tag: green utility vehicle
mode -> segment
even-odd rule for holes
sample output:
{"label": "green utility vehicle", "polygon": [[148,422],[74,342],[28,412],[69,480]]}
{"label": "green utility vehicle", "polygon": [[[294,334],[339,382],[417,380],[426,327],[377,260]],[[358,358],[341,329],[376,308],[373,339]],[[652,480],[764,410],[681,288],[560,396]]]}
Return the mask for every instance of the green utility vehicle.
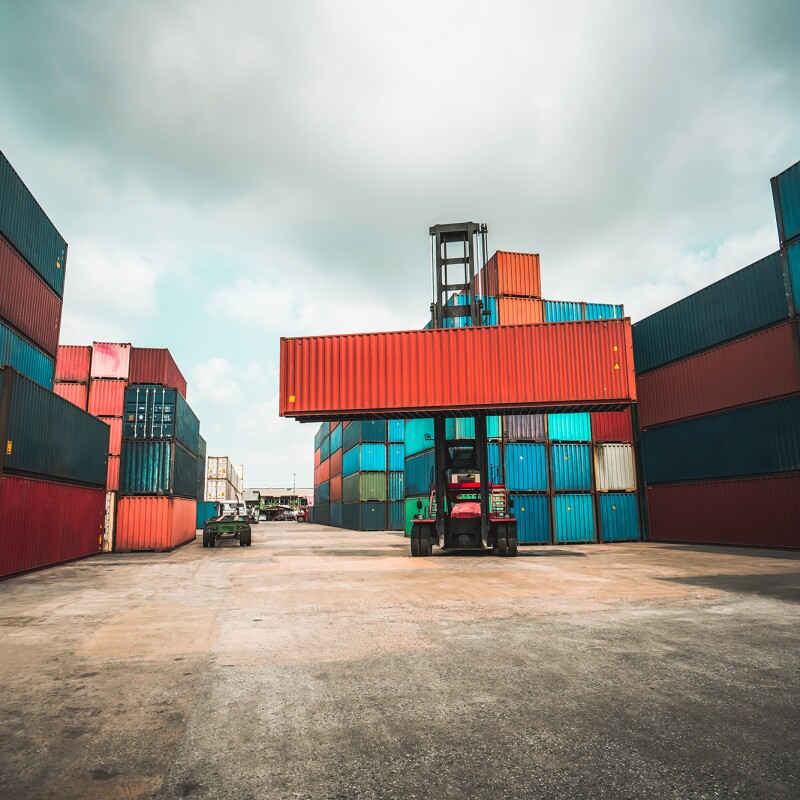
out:
{"label": "green utility vehicle", "polygon": [[203,547],[215,547],[218,539],[223,538],[230,538],[237,539],[240,547],[250,546],[252,534],[250,525],[246,517],[238,514],[224,514],[218,517],[210,519],[205,522],[202,541]]}

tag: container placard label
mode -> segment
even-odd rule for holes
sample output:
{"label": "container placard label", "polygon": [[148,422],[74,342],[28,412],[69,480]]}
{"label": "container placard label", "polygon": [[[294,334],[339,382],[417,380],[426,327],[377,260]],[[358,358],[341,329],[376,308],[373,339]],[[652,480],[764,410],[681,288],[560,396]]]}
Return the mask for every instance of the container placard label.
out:
{"label": "container placard label", "polygon": [[11,455],[12,453],[12,448],[13,444],[11,440],[7,440],[6,451],[6,455]]}

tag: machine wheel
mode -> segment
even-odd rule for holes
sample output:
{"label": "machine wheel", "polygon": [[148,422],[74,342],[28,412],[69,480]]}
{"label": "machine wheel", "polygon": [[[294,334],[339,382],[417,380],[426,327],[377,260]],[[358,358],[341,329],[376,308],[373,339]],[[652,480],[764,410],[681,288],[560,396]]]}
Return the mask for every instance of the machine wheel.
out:
{"label": "machine wheel", "polygon": [[505,530],[502,533],[498,530],[497,537],[497,544],[494,550],[496,555],[500,557],[504,557],[508,556],[508,541]]}
{"label": "machine wheel", "polygon": [[432,550],[432,545],[430,536],[427,530],[423,530],[420,535],[419,550],[419,555],[422,557],[427,557],[431,556]]}
{"label": "machine wheel", "polygon": [[202,546],[205,548],[209,547],[209,539],[207,531],[203,530],[202,537]]}
{"label": "machine wheel", "polygon": [[418,525],[412,524],[411,535],[411,553],[412,557],[418,557],[421,555],[420,550],[420,531]]}
{"label": "machine wheel", "polygon": [[209,535],[208,546],[212,548],[215,547],[216,543],[216,539],[213,535]]}
{"label": "machine wheel", "polygon": [[239,534],[239,546],[241,547],[245,547],[246,545],[246,534],[243,532]]}
{"label": "machine wheel", "polygon": [[518,536],[515,530],[512,534],[510,531],[507,535],[507,555],[510,557],[516,557],[518,549]]}
{"label": "machine wheel", "polygon": [[250,547],[252,542],[252,533],[253,532],[249,531],[247,532],[246,545],[248,547]]}

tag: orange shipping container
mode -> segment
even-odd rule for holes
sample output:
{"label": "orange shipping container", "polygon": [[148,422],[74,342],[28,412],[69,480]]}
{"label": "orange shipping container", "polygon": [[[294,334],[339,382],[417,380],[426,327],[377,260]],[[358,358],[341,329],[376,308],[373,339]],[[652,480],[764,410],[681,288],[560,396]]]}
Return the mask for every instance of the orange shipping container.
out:
{"label": "orange shipping container", "polygon": [[327,459],[321,463],[318,469],[318,480],[317,485],[329,480],[330,476],[330,459]]}
{"label": "orange shipping container", "polygon": [[340,449],[331,455],[330,459],[330,472],[331,480],[334,476],[342,474],[342,467],[343,451]]}
{"label": "orange shipping container", "polygon": [[106,487],[107,491],[118,491],[119,487],[120,463],[120,455],[113,456],[109,455],[107,469],[107,478]]}
{"label": "orange shipping container", "polygon": [[321,449],[317,448],[314,452],[314,468],[318,467],[321,461]]}
{"label": "orange shipping container", "polygon": [[544,303],[541,299],[509,297],[500,297],[496,299],[497,317],[497,322],[501,325],[532,324],[544,322]]}
{"label": "orange shipping container", "polygon": [[330,478],[330,501],[333,502],[341,501],[342,497],[342,475],[338,475]]}
{"label": "orange shipping container", "polygon": [[89,379],[91,355],[91,346],[79,346],[59,345],[56,363],[55,381],[70,381],[88,383]]}
{"label": "orange shipping container", "polygon": [[478,274],[475,281],[479,282],[478,293],[496,297],[507,295],[528,298],[541,296],[540,258],[538,254],[514,253],[503,251],[497,251]]}
{"label": "orange shipping container", "polygon": [[84,383],[62,382],[56,382],[54,385],[54,393],[85,411],[86,411],[88,402],[88,384]]}
{"label": "orange shipping container", "polygon": [[115,545],[115,551],[155,550],[160,551],[171,550],[183,544],[194,540],[196,533],[196,500],[192,499],[145,496],[126,496],[118,498]]}
{"label": "orange shipping container", "polygon": [[119,456],[121,453],[122,429],[122,417],[101,417],[102,421],[111,427],[109,443],[109,455]]}
{"label": "orange shipping container", "polygon": [[128,382],[121,380],[92,379],[89,388],[88,412],[94,416],[122,417],[124,406],[124,393]]}

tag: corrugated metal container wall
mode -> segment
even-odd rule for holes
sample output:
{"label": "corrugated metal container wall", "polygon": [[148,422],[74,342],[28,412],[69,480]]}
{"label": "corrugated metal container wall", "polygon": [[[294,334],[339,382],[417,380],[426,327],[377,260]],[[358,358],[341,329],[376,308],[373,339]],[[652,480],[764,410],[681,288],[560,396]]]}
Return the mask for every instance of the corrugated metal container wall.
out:
{"label": "corrugated metal container wall", "polygon": [[779,230],[782,242],[787,242],[800,235],[800,161],[777,176],[773,179],[773,195],[776,202],[776,214],[778,218]]}
{"label": "corrugated metal container wall", "polygon": [[645,483],[673,483],[682,481],[765,475],[800,470],[800,396],[649,429],[641,434]]}
{"label": "corrugated metal container wall", "polygon": [[52,390],[54,384],[55,360],[11,329],[0,320],[0,366],[8,366],[48,389]]}
{"label": "corrugated metal container wall", "polygon": [[315,504],[314,509],[314,524],[330,525],[330,503],[325,503],[323,504]]}
{"label": "corrugated metal container wall", "polygon": [[346,477],[358,471],[387,471],[387,449],[385,444],[360,444],[344,452],[342,464],[342,475]]}
{"label": "corrugated metal container wall", "polygon": [[321,462],[321,450],[319,449],[315,449],[314,454],[314,468],[318,467]]}
{"label": "corrugated metal container wall", "polygon": [[[411,528],[415,515],[421,514],[425,518],[429,512],[429,495],[424,496],[408,497],[404,501],[405,511],[405,522],[404,529],[406,537],[410,537]],[[421,502],[423,507],[421,511],[417,508],[417,501]]]}
{"label": "corrugated metal container wall", "polygon": [[501,325],[532,324],[544,322],[544,304],[542,300],[530,298],[499,297],[496,301],[496,309],[497,323]]}
{"label": "corrugated metal container wall", "polygon": [[120,456],[109,456],[108,461],[106,475],[106,481],[105,485],[107,490],[112,491],[119,491],[120,461]]}
{"label": "corrugated metal container wall", "polygon": [[101,488],[90,488],[8,475],[3,475],[0,479],[0,518],[4,522],[0,540],[0,576],[5,576],[92,555],[101,551],[104,529],[106,492]]}
{"label": "corrugated metal container wall", "polygon": [[90,377],[91,347],[85,346],[71,346],[59,345],[57,357],[55,378],[59,381],[74,381],[88,384]]}
{"label": "corrugated metal container wall", "polygon": [[625,541],[637,541],[640,537],[639,519],[636,494],[622,494],[610,493],[598,495],[600,517],[601,537],[604,542]]}
{"label": "corrugated metal container wall", "polygon": [[0,231],[22,256],[53,289],[59,297],[63,296],[63,290],[67,249],[65,241],[1,151],[0,152]]}
{"label": "corrugated metal container wall", "polygon": [[196,498],[197,482],[197,470],[196,457],[181,446],[174,442],[146,441],[126,441],[122,449],[120,480],[120,493],[124,495],[174,495],[187,498]]}
{"label": "corrugated metal container wall", "polygon": [[495,297],[505,295],[524,297],[539,297],[541,293],[540,260],[538,254],[516,253],[504,251],[497,251],[480,271],[476,279],[476,283],[483,293]]}
{"label": "corrugated metal container wall", "polygon": [[196,536],[196,501],[192,499],[157,497],[120,497],[118,501],[115,550],[119,552],[143,550],[170,550],[185,543],[194,541]]}
{"label": "corrugated metal container wall", "polygon": [[339,474],[331,477],[329,480],[329,495],[330,501],[334,501],[341,502],[343,495],[343,477]]}
{"label": "corrugated metal container wall", "polygon": [[592,542],[596,539],[593,500],[592,494],[560,494],[553,496],[554,524],[554,538],[556,543],[581,542]]}
{"label": "corrugated metal container wall", "polygon": [[633,336],[636,371],[641,373],[788,319],[789,312],[780,255],[776,252],[648,317],[633,326]]}
{"label": "corrugated metal container wall", "polygon": [[117,493],[113,491],[108,491],[104,494],[106,499],[105,504],[104,527],[101,549],[102,552],[113,552],[113,546],[115,529],[117,497]]}
{"label": "corrugated metal container wall", "polygon": [[404,438],[405,450],[407,457],[414,455],[432,447],[434,443],[434,423],[432,419],[411,419],[406,421]]}
{"label": "corrugated metal container wall", "polygon": [[325,461],[330,458],[331,452],[331,446],[330,437],[326,437],[322,442],[320,448],[321,463]]}
{"label": "corrugated metal container wall", "polygon": [[43,280],[11,247],[4,239],[0,236],[0,317],[7,322],[53,358],[57,356],[62,307],[62,301]]}
{"label": "corrugated metal container wall", "polygon": [[608,444],[596,444],[595,451],[595,489],[600,492],[615,491],[626,491],[635,492],[636,486],[635,465],[633,448],[632,444]]}
{"label": "corrugated metal container wall", "polygon": [[619,412],[591,412],[591,430],[593,442],[623,442],[627,443],[633,441],[633,426],[630,408]]}
{"label": "corrugated metal container wall", "polygon": [[342,503],[342,526],[351,530],[374,531],[385,530],[387,522],[386,515],[386,502],[365,502],[363,503]]}
{"label": "corrugated metal container wall", "polygon": [[591,441],[591,417],[589,413],[568,413],[564,414],[548,414],[548,436],[551,441]]}
{"label": "corrugated metal container wall", "polygon": [[355,422],[343,429],[343,450],[348,451],[357,444],[370,442],[371,443],[381,443],[386,442],[387,430],[386,420],[362,420],[364,421]]}
{"label": "corrugated metal container wall", "polygon": [[165,440],[175,439],[191,452],[196,453],[200,436],[199,431],[199,420],[182,395],[175,389],[150,385],[129,385],[124,392],[124,423],[123,434],[126,439]]}
{"label": "corrugated metal container wall", "polygon": [[199,503],[205,500],[205,484],[206,466],[207,444],[203,437],[198,437],[197,460],[197,492],[196,497]]}
{"label": "corrugated metal container wall", "polygon": [[611,319],[620,319],[624,317],[624,309],[622,305],[595,303],[586,303],[584,312],[586,320]]}
{"label": "corrugated metal container wall", "polygon": [[387,469],[390,471],[400,471],[404,470],[405,454],[405,447],[401,444],[391,444],[387,446],[388,460]]}
{"label": "corrugated metal container wall", "polygon": [[793,302],[795,313],[800,313],[800,242],[799,242],[786,249],[786,255],[788,263]]}
{"label": "corrugated metal container wall", "polygon": [[329,525],[336,527],[341,527],[342,521],[342,504],[339,500],[338,502],[331,502],[329,505]]}
{"label": "corrugated metal container wall", "polygon": [[541,414],[536,414],[532,415],[509,415],[504,417],[505,436],[508,440],[515,441],[545,441],[547,437],[546,432],[546,419],[547,415]]}
{"label": "corrugated metal container wall", "polygon": [[512,491],[546,491],[548,487],[548,476],[546,458],[546,448],[545,444],[523,443],[509,443],[506,447],[505,459],[506,487]]}
{"label": "corrugated metal container wall", "polygon": [[502,484],[506,481],[501,466],[501,452],[499,443],[489,443],[487,448],[488,462],[489,467],[488,476],[489,481],[493,483]]}
{"label": "corrugated metal container wall", "polygon": [[398,472],[389,472],[387,478],[388,491],[387,493],[389,501],[397,501],[405,499],[405,474],[403,470]]}
{"label": "corrugated metal container wall", "polygon": [[225,479],[207,479],[206,488],[206,499],[216,501],[232,500],[237,499],[235,490],[231,483]]}
{"label": "corrugated metal container wall", "polygon": [[175,389],[186,399],[187,393],[187,383],[168,349],[158,348],[144,348],[132,347],[130,353],[129,375],[128,379],[131,384],[158,384]]}
{"label": "corrugated metal container wall", "polygon": [[337,425],[331,432],[329,439],[331,455],[338,450],[342,450],[343,433],[341,425]]}
{"label": "corrugated metal container wall", "polygon": [[127,385],[125,381],[119,380],[92,379],[89,386],[88,412],[94,416],[108,416],[123,417],[125,390]]}
{"label": "corrugated metal container wall", "polygon": [[646,494],[650,540],[667,541],[791,548],[800,548],[800,475],[647,487]]}
{"label": "corrugated metal container wall", "polygon": [[445,435],[448,440],[463,439],[473,439],[475,436],[475,421],[473,417],[468,417],[464,418],[449,418],[445,420]]}
{"label": "corrugated metal container wall", "polygon": [[325,459],[327,460],[321,462],[317,472],[318,480],[318,484],[329,480],[330,476],[330,459]]}
{"label": "corrugated metal container wall", "polygon": [[556,322],[579,321],[584,319],[584,304],[580,302],[558,301],[544,301],[544,313],[546,322]]}
{"label": "corrugated metal container wall", "polygon": [[109,455],[121,455],[122,431],[122,419],[117,417],[99,417],[110,429],[109,444]]}
{"label": "corrugated metal container wall", "polygon": [[88,384],[80,383],[56,382],[53,388],[54,393],[86,412],[88,401]]}
{"label": "corrugated metal container wall", "polygon": [[[326,480],[317,485],[314,489],[314,502],[315,506],[322,504],[326,504],[330,502],[330,483]],[[343,484],[343,493],[344,491],[344,482]]]}
{"label": "corrugated metal container wall", "polygon": [[407,495],[415,496],[429,494],[432,484],[435,461],[433,449],[407,458],[405,462],[405,490]]}
{"label": "corrugated metal container wall", "polygon": [[387,518],[387,530],[398,531],[404,530],[405,524],[405,516],[404,501],[392,502],[387,504],[388,511]]}
{"label": "corrugated metal container wall", "polygon": [[509,496],[514,501],[514,507],[510,510],[517,519],[517,534],[519,543],[536,543],[545,544],[549,543],[551,538],[550,509],[549,497],[544,494],[526,494],[514,493]]}
{"label": "corrugated metal container wall", "polygon": [[324,438],[322,435],[322,426],[316,431],[314,439],[314,446],[315,450],[319,450],[321,446],[322,440]]}
{"label": "corrugated metal container wall", "polygon": [[94,342],[92,346],[92,354],[90,372],[90,378],[120,379],[128,381],[130,369],[131,345],[126,343]]}
{"label": "corrugated metal container wall", "polygon": [[552,483],[554,491],[590,491],[592,487],[592,480],[591,449],[589,445],[577,444],[553,444],[552,449]]}
{"label": "corrugated metal container wall", "polygon": [[105,487],[109,430],[105,424],[34,382],[8,369],[0,369],[0,421],[7,415],[8,421],[5,452],[0,451],[4,471],[51,478],[63,481]]}
{"label": "corrugated metal container wall", "polygon": [[380,472],[359,472],[344,478],[342,485],[342,502],[349,503],[364,501],[385,501],[387,497],[387,482],[386,473]]}
{"label": "corrugated metal container wall", "polygon": [[328,421],[321,423],[320,430],[320,443],[326,438],[330,435],[331,427],[331,423]]}
{"label": "corrugated metal container wall", "polygon": [[388,441],[391,443],[403,443],[405,435],[405,420],[392,419],[387,422],[388,427],[387,429]]}
{"label": "corrugated metal container wall", "polygon": [[330,463],[329,471],[331,476],[342,474],[343,464],[343,451],[340,449],[333,453],[329,459]]}
{"label": "corrugated metal container wall", "polygon": [[225,479],[230,480],[235,471],[228,457],[215,457],[211,456],[207,458],[208,470],[207,477],[210,479]]}
{"label": "corrugated metal container wall", "polygon": [[649,372],[637,378],[640,424],[643,428],[763,401],[800,392],[800,367],[796,325],[788,322]]}
{"label": "corrugated metal container wall", "polygon": [[201,502],[198,502],[196,508],[196,528],[203,528],[206,521],[210,519],[218,517],[220,512],[220,506],[218,502],[214,501],[205,501]]}

